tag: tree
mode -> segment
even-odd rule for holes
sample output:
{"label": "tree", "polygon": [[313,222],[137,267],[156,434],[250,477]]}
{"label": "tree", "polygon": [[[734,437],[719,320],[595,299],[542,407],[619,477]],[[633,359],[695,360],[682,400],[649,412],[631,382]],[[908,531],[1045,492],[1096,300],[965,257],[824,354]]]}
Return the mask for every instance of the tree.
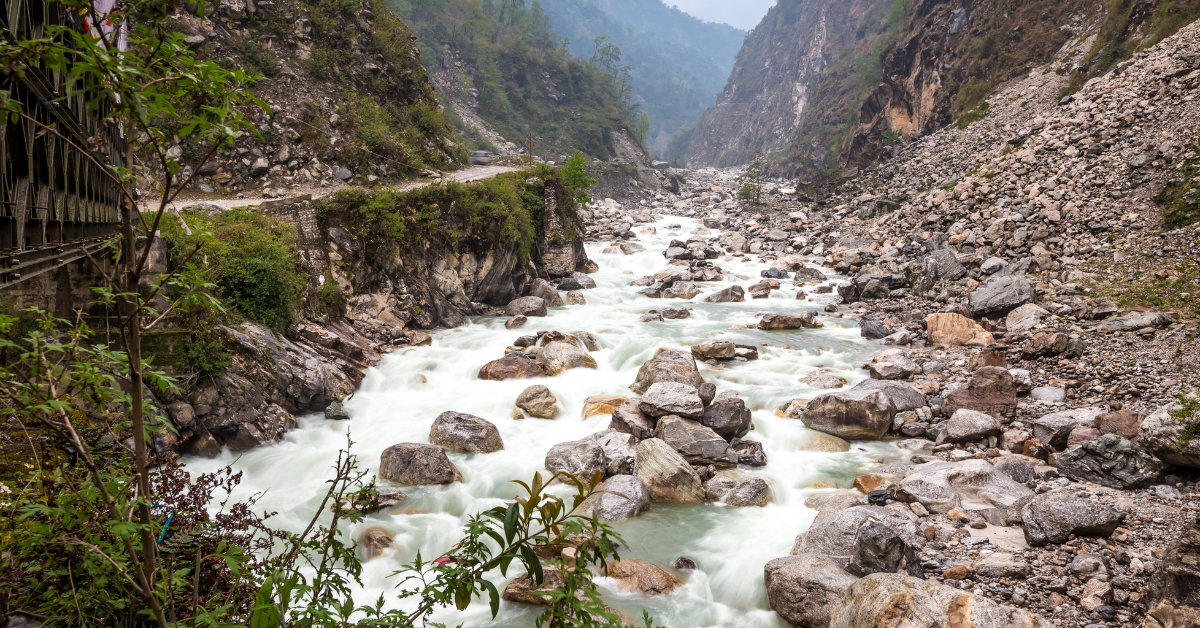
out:
{"label": "tree", "polygon": [[586,171],[586,159],[578,150],[573,155],[567,159],[562,168],[562,175],[563,185],[573,192],[575,203],[581,205],[587,205],[593,202],[587,192],[598,180],[589,177]]}
{"label": "tree", "polygon": [[756,204],[760,204],[762,187],[768,181],[763,175],[766,165],[760,151],[757,150],[751,163],[747,165],[746,170],[735,179],[741,186],[738,192],[738,198]]}

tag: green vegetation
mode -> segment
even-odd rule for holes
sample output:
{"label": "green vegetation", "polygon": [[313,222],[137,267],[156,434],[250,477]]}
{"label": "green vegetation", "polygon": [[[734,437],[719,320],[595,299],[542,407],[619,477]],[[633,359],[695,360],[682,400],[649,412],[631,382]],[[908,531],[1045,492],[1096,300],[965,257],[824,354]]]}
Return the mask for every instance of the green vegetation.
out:
{"label": "green vegetation", "polygon": [[[199,276],[214,286],[214,290],[236,314],[283,334],[295,319],[306,278],[300,268],[300,261],[295,249],[295,227],[276,224],[274,220],[250,211],[229,210],[210,216],[197,212],[184,212],[183,217],[194,234],[186,235],[181,222],[172,215],[163,220],[162,233],[168,243],[171,260],[179,266],[197,246],[202,246],[204,261],[192,260],[188,265],[194,267]],[[209,312],[191,313],[198,328],[207,325]]]}
{"label": "green vegetation", "polygon": [[1200,190],[1196,185],[1194,175],[1197,167],[1200,167],[1200,155],[1195,144],[1187,148],[1189,156],[1156,195],[1155,199],[1162,210],[1164,228],[1169,229],[1192,225],[1200,220]]}
{"label": "green vegetation", "polygon": [[747,167],[745,172],[734,179],[740,186],[738,192],[738,199],[756,204],[760,203],[762,188],[767,181],[763,175],[766,165],[760,151],[756,152],[753,160]]}
{"label": "green vegetation", "polygon": [[330,268],[327,268],[323,276],[323,280],[317,296],[318,300],[317,311],[323,314],[331,316],[343,316],[345,312],[346,299],[333,276]]}
{"label": "green vegetation", "polygon": [[577,205],[589,205],[593,200],[588,196],[587,192],[598,180],[589,177],[586,171],[586,160],[580,152],[576,151],[564,164],[561,170],[562,183],[565,187],[574,190],[574,200]]}
{"label": "green vegetation", "polygon": [[1181,453],[1185,451],[1200,429],[1200,421],[1197,417],[1200,406],[1200,399],[1180,393],[1177,398],[1180,408],[1171,411],[1170,416],[1177,424],[1184,426],[1178,438],[1178,446]]}
{"label": "green vegetation", "polygon": [[983,101],[973,109],[962,114],[956,122],[955,127],[961,130],[966,129],[969,125],[982,119],[987,115],[990,105],[987,101]]}
{"label": "green vegetation", "polygon": [[1200,0],[1163,0],[1152,5],[1154,10],[1148,14],[1144,13],[1147,5],[1130,0],[1112,0],[1091,49],[1081,63],[1082,71],[1074,73],[1063,91],[1063,95],[1075,93],[1090,78],[1102,74],[1118,62],[1129,57],[1137,50],[1151,47],[1200,17]]}

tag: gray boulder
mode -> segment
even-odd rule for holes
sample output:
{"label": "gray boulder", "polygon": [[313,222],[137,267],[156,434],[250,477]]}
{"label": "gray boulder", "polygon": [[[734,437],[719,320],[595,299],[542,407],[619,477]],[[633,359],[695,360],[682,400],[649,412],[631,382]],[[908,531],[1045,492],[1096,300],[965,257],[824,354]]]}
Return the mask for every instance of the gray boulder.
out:
{"label": "gray boulder", "polygon": [[636,458],[636,448],[638,439],[629,434],[610,429],[604,431],[591,435],[584,439],[600,446],[604,453],[606,461],[606,475],[611,476],[632,474]]}
{"label": "gray boulder", "polygon": [[892,330],[880,322],[869,318],[864,318],[859,321],[860,329],[860,335],[865,338],[876,340],[884,338],[892,334]]}
{"label": "gray boulder", "polygon": [[1025,529],[1025,538],[1030,545],[1036,546],[1065,542],[1071,535],[1109,537],[1125,518],[1124,514],[1092,500],[1078,497],[1064,490],[1056,490],[1038,495],[1022,508],[1021,514]]}
{"label": "gray boulder", "polygon": [[580,506],[580,513],[587,517],[594,513],[601,521],[614,522],[630,519],[644,512],[650,505],[650,495],[642,480],[632,475],[615,475],[602,482]]}
{"label": "gray boulder", "polygon": [[1005,276],[994,276],[985,282],[969,295],[969,310],[973,318],[1002,316],[1019,307],[1033,300],[1033,285],[1027,278],[1011,275]]}
{"label": "gray boulder", "polygon": [[1036,419],[1033,424],[1033,436],[1060,450],[1065,449],[1071,432],[1080,427],[1092,427],[1096,418],[1105,413],[1105,409],[1094,407],[1083,407],[1052,413]]}
{"label": "gray boulder", "polygon": [[720,502],[733,507],[765,506],[772,501],[772,494],[769,485],[763,478],[734,471],[721,471],[705,483],[706,496],[709,501]]}
{"label": "gray boulder", "polygon": [[537,296],[529,296],[519,298],[509,302],[505,310],[505,315],[510,317],[519,316],[526,316],[543,317],[547,316],[547,311],[545,301]]}
{"label": "gray boulder", "polygon": [[490,453],[504,448],[501,437],[495,425],[484,419],[468,414],[449,411],[443,413],[436,418],[431,428],[429,438],[431,443],[445,449],[467,453]]}
{"label": "gray boulder", "polygon": [[526,411],[532,417],[548,419],[552,419],[558,416],[557,400],[545,385],[534,385],[524,390],[515,401],[515,405],[519,408]]}
{"label": "gray boulder", "polygon": [[650,494],[652,500],[699,504],[704,501],[705,493],[701,480],[690,464],[666,442],[656,437],[641,441],[638,445],[634,474],[644,482]]}
{"label": "gray boulder", "polygon": [[[1164,462],[1175,465],[1191,467],[1200,467],[1200,438],[1183,439],[1183,434],[1189,421],[1178,421],[1172,414],[1180,411],[1183,407],[1175,402],[1163,406],[1148,416],[1142,423],[1137,432],[1137,441],[1139,445]],[[1195,416],[1190,419],[1191,423],[1200,420],[1200,416]]]}
{"label": "gray boulder", "polygon": [[892,349],[883,352],[876,356],[867,366],[872,378],[878,380],[907,380],[922,372],[921,366],[909,359],[903,350],[897,349]]}
{"label": "gray boulder", "polygon": [[616,431],[629,434],[639,441],[652,438],[653,434],[655,421],[643,414],[640,408],[640,398],[634,397],[626,401],[613,412],[609,428]]}
{"label": "gray boulder", "polygon": [[446,484],[462,481],[462,476],[458,469],[450,462],[444,450],[436,445],[409,443],[402,443],[388,447],[382,452],[378,477],[406,486]]}
{"label": "gray boulder", "polygon": [[918,544],[920,539],[917,524],[917,517],[906,509],[871,506],[855,506],[834,513],[821,519],[806,532],[798,536],[790,554],[814,553],[834,559],[841,568],[848,566],[852,557],[860,526],[868,519],[873,519],[886,526],[896,533],[907,544]]}
{"label": "gray boulder", "polygon": [[969,510],[980,510],[992,508],[1005,509],[1022,499],[1033,495],[1032,491],[986,461],[977,459],[955,462],[931,462],[913,468],[899,483],[894,493],[899,501],[920,503],[932,513],[945,513],[952,509]]}
{"label": "gray boulder", "polygon": [[723,360],[733,359],[736,355],[736,345],[731,342],[711,342],[698,345],[694,345],[690,348],[694,357],[699,360],[706,360],[710,359]]}
{"label": "gray boulder", "polygon": [[695,360],[690,351],[662,349],[654,357],[643,364],[638,373],[635,382],[628,387],[636,394],[644,394],[654,383],[667,382],[675,382],[698,388],[705,381],[698,372]]}
{"label": "gray boulder", "polygon": [[641,410],[645,415],[653,417],[660,417],[672,415],[689,418],[698,418],[702,416],[704,409],[704,405],[696,388],[690,385],[674,382],[660,382],[652,385],[643,393],[639,405]]}
{"label": "gray boulder", "polygon": [[925,396],[906,384],[876,380],[866,380],[848,390],[827,393],[817,397],[808,403],[800,417],[808,428],[849,440],[877,440],[885,433],[898,412],[925,406]]}
{"label": "gray boulder", "polygon": [[1116,434],[1106,434],[1059,455],[1056,463],[1059,474],[1076,481],[1084,481],[1122,490],[1145,488],[1155,483],[1164,466],[1161,461],[1136,444]]}
{"label": "gray boulder", "polygon": [[923,295],[931,290],[942,281],[954,281],[966,275],[968,270],[958,262],[953,252],[943,247],[906,266],[904,272],[913,292],[919,295]]}
{"label": "gray boulder", "polygon": [[530,296],[541,298],[544,302],[546,307],[561,307],[565,304],[557,289],[545,279],[537,278],[531,284],[529,290]]}
{"label": "gray boulder", "polygon": [[937,437],[937,443],[941,444],[946,442],[957,443],[972,442],[988,436],[997,435],[1002,431],[1002,424],[999,419],[991,415],[971,410],[960,409],[953,414]]}
{"label": "gray boulder", "polygon": [[1015,555],[1003,552],[997,552],[982,558],[975,562],[973,568],[976,574],[990,578],[1004,578],[1023,579],[1033,575],[1033,570],[1029,563]]}
{"label": "gray boulder", "polygon": [[1132,312],[1123,316],[1107,319],[1101,324],[1099,329],[1103,332],[1126,331],[1134,331],[1145,328],[1160,328],[1171,324],[1175,321],[1170,315],[1159,312]]}
{"label": "gray boulder", "polygon": [[574,476],[578,480],[584,483],[588,483],[596,473],[604,474],[606,467],[606,460],[604,450],[597,443],[586,440],[579,440],[555,444],[546,455],[544,464],[546,469],[552,473],[564,472]]}
{"label": "gray boulder", "polygon": [[702,466],[711,464],[719,468],[734,468],[738,462],[738,455],[731,447],[728,442],[711,429],[695,421],[673,416],[665,416],[658,421],[655,431],[655,438],[663,440],[682,455],[690,464]]}
{"label": "gray boulder", "polygon": [[698,419],[699,423],[711,429],[726,440],[743,437],[749,432],[751,424],[751,411],[745,407],[744,401],[737,397],[727,397],[714,400],[709,406],[704,409],[702,416]]}
{"label": "gray boulder", "polygon": [[770,608],[791,625],[797,628],[828,628],[831,611],[837,607],[858,579],[848,573],[835,561],[827,557],[809,553],[773,559],[765,565],[764,574]]}
{"label": "gray boulder", "polygon": [[845,571],[860,577],[875,573],[889,573],[904,572],[917,577],[924,577],[915,549],[890,527],[871,517],[860,523],[855,541],[851,549],[850,559]]}
{"label": "gray boulder", "polygon": [[740,286],[734,285],[709,295],[702,300],[705,302],[717,303],[738,302],[744,302],[745,298],[745,290]]}
{"label": "gray boulder", "polygon": [[559,374],[573,368],[589,368],[594,369],[598,368],[596,361],[585,351],[575,344],[555,341],[549,343],[542,347],[538,353],[536,361],[541,364],[546,374],[551,376]]}
{"label": "gray boulder", "polygon": [[808,310],[796,316],[773,313],[763,315],[757,327],[762,330],[789,330],[809,328],[820,328],[825,326],[817,317],[816,311]]}

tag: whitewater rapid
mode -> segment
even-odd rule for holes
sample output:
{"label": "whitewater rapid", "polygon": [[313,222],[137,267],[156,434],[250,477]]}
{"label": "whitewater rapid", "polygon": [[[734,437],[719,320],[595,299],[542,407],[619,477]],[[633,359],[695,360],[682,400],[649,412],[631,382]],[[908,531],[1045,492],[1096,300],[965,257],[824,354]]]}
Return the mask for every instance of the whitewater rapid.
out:
{"label": "whitewater rapid", "polygon": [[[823,392],[797,382],[815,369],[829,369],[854,384],[868,376],[861,368],[881,347],[860,337],[856,321],[823,315],[830,295],[813,295],[815,300],[796,299],[797,288],[788,280],[768,298],[735,303],[703,303],[703,297],[736,283],[746,287],[759,281],[765,263],[727,256],[714,260],[725,272],[724,282],[698,283],[704,294],[690,301],[654,299],[639,294],[630,281],[666,268],[663,252],[671,240],[718,234],[691,220],[668,216],[653,224],[657,233],[638,235],[647,251],[634,255],[604,254],[605,244],[588,244],[588,257],[598,263],[597,288],[583,291],[587,305],[552,308],[547,318],[530,318],[524,329],[506,330],[503,317],[476,318],[464,327],[434,332],[432,346],[399,349],[368,372],[356,394],[345,405],[352,419],[338,423],[313,415],[299,418],[299,426],[281,442],[240,454],[224,453],[216,459],[186,458],[185,463],[195,473],[231,465],[245,474],[237,495],[262,494],[256,508],[275,512],[274,525],[298,531],[312,518],[348,429],[363,467],[374,474],[383,449],[400,442],[428,443],[430,425],[440,413],[451,410],[481,416],[497,426],[506,448],[490,454],[448,454],[465,479],[449,486],[404,487],[408,500],[394,511],[374,513],[348,533],[355,541],[367,527],[383,527],[395,538],[395,550],[365,564],[360,604],[395,590],[394,571],[420,553],[425,560],[439,556],[459,539],[468,516],[509,501],[518,491],[512,480],[530,480],[553,445],[607,429],[609,415],[580,419],[586,397],[602,394],[633,396],[628,389],[639,367],[661,347],[681,348],[716,340],[759,346],[760,360],[699,365],[701,374],[720,391],[734,389],[752,410],[755,429],[745,438],[762,442],[769,464],[749,471],[766,478],[775,498],[766,508],[654,503],[644,515],[613,526],[628,543],[621,556],[651,560],[666,568],[681,555],[694,559],[699,569],[684,575],[688,583],[668,596],[645,598],[618,590],[611,579],[597,578],[607,602],[638,618],[647,609],[659,625],[674,628],[712,627],[787,627],[768,607],[763,575],[765,562],[788,554],[796,536],[808,528],[817,512],[804,506],[804,498],[833,484],[844,488],[866,466],[907,457],[899,448],[880,442],[852,442],[849,452],[812,452],[814,434],[798,420],[778,417],[774,409],[794,399],[809,399]],[[536,330],[589,331],[602,348],[592,353],[600,368],[571,370],[552,378],[495,382],[476,378],[481,365],[503,356],[505,347]],[[504,602],[494,622],[484,599],[463,613],[443,611],[433,618],[449,625],[531,627],[542,608]],[[559,418],[514,420],[514,401],[521,391],[534,384],[545,384],[560,402]],[[821,311],[824,328],[765,332],[752,328],[762,313],[797,313],[806,310]],[[647,310],[682,306],[693,309],[689,318],[646,323],[637,320]],[[506,581],[497,571],[492,581],[501,589]]]}

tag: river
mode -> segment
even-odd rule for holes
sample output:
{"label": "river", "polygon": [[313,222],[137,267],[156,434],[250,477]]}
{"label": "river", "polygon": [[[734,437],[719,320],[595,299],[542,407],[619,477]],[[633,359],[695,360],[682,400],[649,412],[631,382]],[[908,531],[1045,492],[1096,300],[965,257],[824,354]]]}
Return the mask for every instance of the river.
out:
{"label": "river", "polygon": [[[397,550],[366,563],[361,604],[395,588],[389,574],[420,552],[427,559],[440,555],[461,537],[466,516],[504,503],[518,493],[511,480],[530,480],[553,445],[607,429],[608,415],[581,420],[585,397],[601,394],[627,395],[639,367],[661,347],[683,348],[716,339],[760,346],[758,361],[699,364],[702,375],[720,390],[736,390],[752,411],[755,429],[745,438],[763,442],[768,465],[747,471],[763,476],[771,485],[774,501],[766,507],[733,508],[715,504],[679,505],[656,503],[645,514],[614,526],[628,544],[621,556],[651,560],[668,568],[679,555],[694,558],[700,569],[685,575],[688,583],[670,595],[647,599],[619,591],[608,578],[597,579],[607,602],[638,618],[646,608],[660,625],[672,627],[786,627],[768,607],[762,566],[773,558],[787,555],[797,534],[808,528],[817,512],[804,506],[804,499],[831,482],[845,488],[860,470],[879,461],[906,458],[899,448],[880,442],[854,442],[847,452],[814,452],[814,435],[799,420],[778,417],[774,409],[794,399],[809,399],[822,393],[797,381],[817,368],[831,369],[854,384],[867,376],[860,367],[881,347],[860,337],[856,321],[822,315],[825,328],[766,332],[752,328],[761,314],[822,310],[827,301],[798,300],[790,280],[768,298],[718,304],[701,302],[703,296],[737,283],[745,287],[758,281],[765,263],[727,256],[714,261],[725,271],[725,282],[698,284],[705,292],[691,302],[645,298],[629,282],[666,267],[662,253],[672,239],[718,235],[693,220],[667,216],[653,225],[658,233],[638,236],[647,251],[629,256],[602,253],[604,244],[588,244],[588,256],[599,264],[595,289],[584,290],[587,305],[553,308],[546,318],[532,318],[523,330],[506,330],[503,318],[477,318],[464,327],[434,332],[432,346],[398,349],[367,374],[356,394],[346,404],[351,420],[336,423],[315,415],[300,418],[298,427],[279,443],[235,456],[227,451],[214,461],[190,457],[184,462],[194,471],[211,471],[228,464],[246,473],[238,494],[264,493],[258,507],[280,513],[271,521],[288,529],[301,529],[313,515],[348,428],[363,466],[376,472],[382,450],[399,442],[427,443],[430,425],[442,411],[452,410],[481,416],[497,425],[506,447],[491,454],[448,454],[466,481],[446,486],[404,488],[409,498],[398,510],[373,514],[350,534],[355,540],[367,526],[380,526],[394,535]],[[496,382],[477,379],[480,366],[501,356],[517,337],[542,330],[591,331],[602,348],[592,353],[600,368],[571,370],[553,378]],[[444,611],[434,618],[451,625],[531,627],[542,609],[503,602],[498,620],[492,621],[484,599],[463,613]],[[559,400],[561,415],[555,420],[513,419],[514,401],[523,388],[544,383]],[[637,320],[644,311],[683,305],[693,309],[690,318],[646,323]],[[497,572],[493,580],[501,589],[505,581]]]}

